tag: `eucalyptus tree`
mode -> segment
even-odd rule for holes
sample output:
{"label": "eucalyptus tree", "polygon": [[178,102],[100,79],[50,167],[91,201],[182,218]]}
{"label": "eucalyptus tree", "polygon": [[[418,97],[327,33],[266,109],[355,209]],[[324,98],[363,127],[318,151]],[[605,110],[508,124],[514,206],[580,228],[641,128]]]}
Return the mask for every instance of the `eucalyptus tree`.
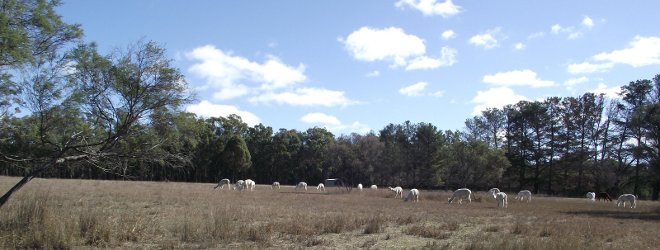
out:
{"label": "eucalyptus tree", "polygon": [[270,170],[270,174],[274,179],[278,180],[282,183],[286,183],[293,184],[300,180],[303,176],[296,172],[296,168],[299,166],[298,161],[299,153],[302,147],[302,134],[295,129],[291,130],[282,128],[274,134],[272,147],[273,159],[273,163]]}
{"label": "eucalyptus tree", "polygon": [[297,169],[304,179],[311,181],[316,180],[321,181],[321,180],[329,177],[329,171],[331,166],[327,160],[329,149],[335,141],[334,135],[331,132],[324,128],[315,127],[307,130],[302,134],[302,146],[299,153],[298,161],[299,165]]}
{"label": "eucalyptus tree", "polygon": [[271,167],[274,163],[273,154],[273,131],[272,127],[261,124],[248,128],[247,137],[245,138],[252,160],[255,180],[259,183],[271,183],[274,181],[280,181],[271,176]]}

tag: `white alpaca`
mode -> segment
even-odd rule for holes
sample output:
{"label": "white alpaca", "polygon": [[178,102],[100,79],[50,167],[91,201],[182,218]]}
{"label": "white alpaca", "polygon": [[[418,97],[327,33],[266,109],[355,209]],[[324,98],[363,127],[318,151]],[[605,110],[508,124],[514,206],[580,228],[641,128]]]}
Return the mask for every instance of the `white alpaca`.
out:
{"label": "white alpaca", "polygon": [[246,189],[245,181],[243,180],[238,180],[235,185],[234,188],[234,190],[243,191],[245,189]]}
{"label": "white alpaca", "polygon": [[595,192],[589,192],[586,194],[586,198],[590,200],[591,201],[595,201]]}
{"label": "white alpaca", "polygon": [[403,189],[399,186],[398,186],[394,188],[390,187],[388,187],[390,191],[394,192],[395,193],[395,197],[394,198],[400,197],[398,198],[403,198],[402,195]]}
{"label": "white alpaca", "polygon": [[317,190],[320,190],[321,192],[325,192],[325,187],[323,183],[319,183],[317,187]]}
{"label": "white alpaca", "polygon": [[495,198],[497,202],[497,206],[500,208],[507,208],[508,203],[507,201],[507,197],[506,193],[502,192],[499,192],[495,194]]}
{"label": "white alpaca", "polygon": [[528,203],[529,201],[530,203],[532,196],[532,195],[531,191],[527,190],[523,190],[519,192],[516,198],[516,200],[524,201],[526,198]]}
{"label": "white alpaca", "polygon": [[255,188],[256,184],[253,180],[249,179],[248,179],[246,180],[245,181],[245,188],[250,191],[253,191]]}
{"label": "white alpaca", "polygon": [[623,205],[624,209],[626,206],[626,202],[628,202],[631,209],[636,207],[636,202],[637,198],[635,195],[631,194],[624,194],[620,196],[619,197],[617,201],[617,207]]}
{"label": "white alpaca", "polygon": [[373,190],[377,190],[377,188],[378,190],[377,185],[372,185],[369,187]]}
{"label": "white alpaca", "polygon": [[500,192],[501,191],[497,188],[492,188],[487,192],[494,198],[496,198],[496,194]]}
{"label": "white alpaca", "polygon": [[414,202],[419,202],[419,191],[416,189],[411,189],[408,194],[404,201],[412,200]]}
{"label": "white alpaca", "polygon": [[295,188],[295,190],[304,189],[306,192],[307,188],[307,183],[305,182],[299,182]]}
{"label": "white alpaca", "polygon": [[271,185],[271,189],[276,189],[274,188],[280,189],[280,183],[278,182],[273,182],[272,187]]}
{"label": "white alpaca", "polygon": [[361,192],[363,188],[363,186],[361,183],[357,185],[358,190]]}
{"label": "white alpaca", "polygon": [[458,203],[461,204],[463,199],[467,199],[469,203],[471,203],[471,199],[470,197],[472,194],[471,190],[470,190],[466,188],[462,188],[457,190],[456,190],[448,200],[449,204],[450,204],[456,199],[458,199]]}
{"label": "white alpaca", "polygon": [[230,180],[228,179],[223,179],[219,181],[219,183],[213,188],[215,189],[219,187],[221,188],[219,189],[223,189],[225,186],[229,186],[227,187],[231,188]]}

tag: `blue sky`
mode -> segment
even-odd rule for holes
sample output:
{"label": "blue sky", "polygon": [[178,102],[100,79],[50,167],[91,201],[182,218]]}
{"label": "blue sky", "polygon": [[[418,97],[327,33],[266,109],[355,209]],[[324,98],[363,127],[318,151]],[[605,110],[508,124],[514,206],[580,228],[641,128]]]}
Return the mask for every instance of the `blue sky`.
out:
{"label": "blue sky", "polygon": [[198,100],[185,109],[205,117],[238,114],[251,126],[260,123],[271,127],[304,130],[315,126],[327,128],[336,135],[380,130],[389,123],[399,124],[405,121],[431,123],[443,130],[464,129],[464,121],[488,107],[498,107],[521,100],[541,100],[549,96],[575,96],[588,92],[601,92],[613,96],[620,86],[637,79],[649,79],[660,72],[660,1],[457,1],[434,0],[304,1],[150,1],[142,0],[100,1],[67,0],[57,9],[66,22],[82,24],[86,42],[98,42],[102,51],[109,52],[141,39],[153,40],[165,47],[175,64],[185,75]]}

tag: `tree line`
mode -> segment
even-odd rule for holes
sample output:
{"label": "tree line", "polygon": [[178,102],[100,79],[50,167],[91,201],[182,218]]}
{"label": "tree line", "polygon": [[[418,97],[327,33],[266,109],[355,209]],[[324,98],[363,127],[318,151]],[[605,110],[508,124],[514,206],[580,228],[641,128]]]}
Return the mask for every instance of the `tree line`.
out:
{"label": "tree line", "polygon": [[516,104],[486,110],[480,115],[466,120],[464,130],[442,130],[429,123],[411,123],[389,124],[380,130],[364,134],[335,135],[324,128],[315,127],[302,131],[282,128],[277,130],[263,124],[250,127],[237,116],[205,118],[183,111],[183,107],[194,100],[182,73],[173,67],[162,46],[152,41],[139,41],[105,55],[98,52],[96,44],[82,42],[82,31],[79,26],[64,23],[53,9],[58,1],[27,1],[9,0],[2,3],[0,22],[3,40],[0,50],[0,174],[22,176],[22,180],[0,198],[0,206],[15,192],[37,175],[42,177],[168,181],[215,182],[225,177],[233,180],[250,178],[260,183],[294,184],[300,181],[315,183],[327,178],[341,178],[349,184],[399,185],[409,187],[454,189],[466,186],[478,190],[496,186],[506,190],[529,189],[536,193],[567,195],[581,195],[588,191],[629,192],[657,200],[660,187],[659,147],[660,123],[660,74],[649,80],[636,80],[622,87],[620,97],[611,99],[591,93],[576,97],[552,97],[542,101],[522,101]]}

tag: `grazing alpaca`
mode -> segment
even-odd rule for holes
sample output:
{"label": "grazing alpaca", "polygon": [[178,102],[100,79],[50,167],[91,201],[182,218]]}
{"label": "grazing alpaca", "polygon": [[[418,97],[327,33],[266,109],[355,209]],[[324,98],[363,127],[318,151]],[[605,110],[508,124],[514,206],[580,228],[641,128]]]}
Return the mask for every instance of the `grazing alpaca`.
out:
{"label": "grazing alpaca", "polygon": [[403,189],[399,186],[398,186],[394,188],[390,187],[388,187],[390,191],[394,192],[395,194],[394,198],[400,197],[398,198],[403,198],[402,195]]}
{"label": "grazing alpaca", "polygon": [[299,182],[295,188],[294,190],[305,189],[303,190],[307,191],[307,183],[305,182]]}
{"label": "grazing alpaca", "polygon": [[358,190],[361,192],[363,188],[363,186],[361,183],[357,185]]}
{"label": "grazing alpaca", "polygon": [[253,191],[256,185],[256,184],[253,180],[249,179],[248,179],[246,180],[245,181],[245,188],[250,191]]}
{"label": "grazing alpaca", "polygon": [[247,188],[244,180],[238,180],[235,185],[234,188],[234,190],[242,191]]}
{"label": "grazing alpaca", "polygon": [[230,186],[231,188],[230,181],[229,179],[223,179],[219,181],[219,183],[213,188],[215,189],[219,187],[221,188],[219,189],[223,189],[225,186],[226,184],[229,188]]}
{"label": "grazing alpaca", "polygon": [[595,199],[599,201],[602,200],[607,200],[611,202],[612,202],[612,200],[610,196],[605,192],[601,192],[597,194],[596,195]]}
{"label": "grazing alpaca", "polygon": [[496,194],[500,192],[501,191],[497,188],[492,188],[487,192],[494,198],[496,198]]}
{"label": "grazing alpaca", "polygon": [[321,192],[325,192],[325,187],[323,183],[320,183],[319,185],[318,183],[317,190],[320,190]]}
{"label": "grazing alpaca", "polygon": [[593,192],[589,192],[586,194],[586,198],[590,200],[591,201],[595,201],[596,194]]}
{"label": "grazing alpaca", "polygon": [[500,208],[507,208],[508,203],[507,201],[507,197],[506,193],[502,192],[499,192],[495,194],[495,198],[497,202],[497,206]]}
{"label": "grazing alpaca", "polygon": [[631,194],[624,194],[620,196],[619,195],[617,202],[617,207],[620,207],[618,206],[623,205],[624,209],[626,206],[626,202],[628,202],[631,209],[636,207],[636,202],[637,198],[635,195]]}
{"label": "grazing alpaca", "polygon": [[471,199],[470,197],[472,193],[471,190],[470,190],[466,188],[462,188],[457,190],[456,190],[448,200],[449,204],[450,204],[456,199],[458,199],[458,203],[461,204],[463,199],[467,199],[469,203],[471,203]]}
{"label": "grazing alpaca", "polygon": [[278,182],[273,182],[272,187],[271,185],[271,189],[276,189],[274,188],[280,189],[280,183]]}
{"label": "grazing alpaca", "polygon": [[527,190],[523,190],[519,192],[516,198],[516,200],[524,201],[526,198],[528,203],[529,201],[530,203],[532,196],[532,195],[531,191]]}
{"label": "grazing alpaca", "polygon": [[377,185],[372,185],[369,187],[373,190],[377,190],[377,188],[378,190]]}
{"label": "grazing alpaca", "polygon": [[407,202],[407,201],[412,199],[413,202],[419,202],[419,191],[416,189],[411,189],[408,194],[404,201]]}

